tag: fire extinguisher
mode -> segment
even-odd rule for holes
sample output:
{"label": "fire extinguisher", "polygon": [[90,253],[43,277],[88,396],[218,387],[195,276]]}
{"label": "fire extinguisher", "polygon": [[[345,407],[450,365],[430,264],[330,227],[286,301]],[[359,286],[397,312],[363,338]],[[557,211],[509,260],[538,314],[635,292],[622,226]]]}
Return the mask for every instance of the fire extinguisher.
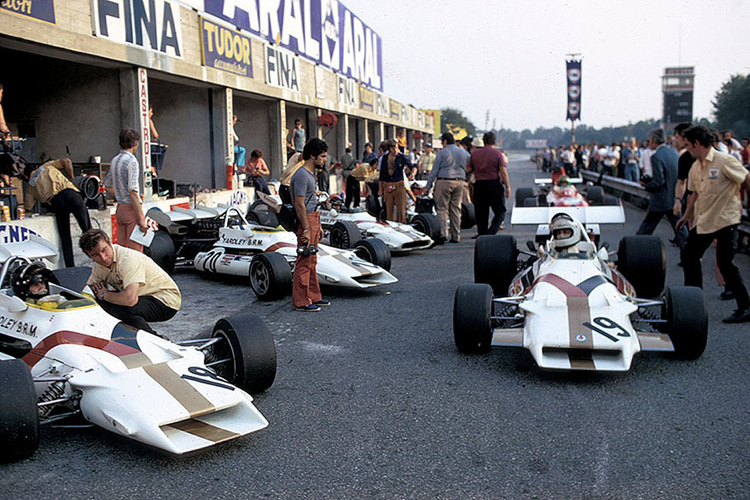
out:
{"label": "fire extinguisher", "polygon": [[234,190],[234,165],[230,164],[226,165],[226,189],[229,190]]}

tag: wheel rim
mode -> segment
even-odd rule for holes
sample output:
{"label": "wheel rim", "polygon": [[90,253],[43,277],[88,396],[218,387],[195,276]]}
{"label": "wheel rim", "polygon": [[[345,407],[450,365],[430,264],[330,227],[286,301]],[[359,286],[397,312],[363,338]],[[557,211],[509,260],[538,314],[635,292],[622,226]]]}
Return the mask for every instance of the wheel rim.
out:
{"label": "wheel rim", "polygon": [[348,248],[349,244],[347,235],[339,228],[333,228],[331,232],[331,241],[334,247],[339,248]]}
{"label": "wheel rim", "polygon": [[364,247],[361,247],[354,251],[356,255],[367,262],[374,263],[374,257],[372,253],[368,249]]}
{"label": "wheel rim", "polygon": [[250,274],[252,288],[261,295],[266,294],[270,286],[270,272],[266,265],[253,263]]}
{"label": "wheel rim", "polygon": [[207,365],[217,361],[224,361],[213,365],[211,367],[217,375],[232,383],[234,382],[237,371],[235,354],[225,330],[218,329],[213,332],[215,338],[220,338],[221,340],[210,346],[205,355],[205,361]]}

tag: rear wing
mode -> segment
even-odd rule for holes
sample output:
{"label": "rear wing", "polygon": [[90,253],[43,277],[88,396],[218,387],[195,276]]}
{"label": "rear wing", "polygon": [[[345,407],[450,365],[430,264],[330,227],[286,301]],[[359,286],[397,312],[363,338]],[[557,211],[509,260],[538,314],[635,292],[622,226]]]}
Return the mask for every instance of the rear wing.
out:
{"label": "rear wing", "polygon": [[42,237],[35,234],[29,234],[28,240],[0,244],[0,263],[3,263],[13,256],[25,258],[32,261],[36,260],[45,259],[51,262],[57,262],[58,258],[58,250],[56,246]]}
{"label": "rear wing", "polygon": [[[552,184],[553,184],[552,179],[550,178],[539,178],[535,179],[535,184],[539,185]],[[571,184],[579,184],[584,182],[584,180],[580,177],[577,177],[573,178],[569,178],[568,181]]]}
{"label": "rear wing", "polygon": [[567,214],[584,224],[625,224],[625,215],[623,207],[619,205],[616,206],[560,207],[514,207],[512,211],[511,220],[511,224],[515,225],[530,224],[545,224],[549,223],[554,215],[561,213]]}

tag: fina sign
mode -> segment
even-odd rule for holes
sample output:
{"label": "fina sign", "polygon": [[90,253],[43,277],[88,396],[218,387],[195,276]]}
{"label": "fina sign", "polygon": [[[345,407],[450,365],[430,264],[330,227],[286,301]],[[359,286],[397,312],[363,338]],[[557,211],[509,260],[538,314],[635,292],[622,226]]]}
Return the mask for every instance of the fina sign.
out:
{"label": "fina sign", "polygon": [[182,41],[180,21],[180,8],[177,3],[169,0],[93,0],[93,12],[94,34],[99,37],[106,38],[116,42],[137,46],[144,49],[151,50],[175,57],[182,58]]}
{"label": "fina sign", "polygon": [[274,86],[291,90],[296,92],[300,92],[299,79],[299,58],[285,51],[280,50],[270,45],[265,46],[266,64],[266,83]]}
{"label": "fina sign", "polygon": [[382,45],[380,37],[348,9],[337,0],[182,0],[186,4],[238,27],[314,62],[375,89],[382,90]]}

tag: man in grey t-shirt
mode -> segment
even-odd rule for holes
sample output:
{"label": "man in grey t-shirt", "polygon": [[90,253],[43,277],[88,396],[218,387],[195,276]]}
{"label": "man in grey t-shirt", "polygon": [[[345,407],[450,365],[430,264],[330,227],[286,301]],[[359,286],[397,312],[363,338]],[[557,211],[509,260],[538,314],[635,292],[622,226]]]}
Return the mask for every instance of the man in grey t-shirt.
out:
{"label": "man in grey t-shirt", "polygon": [[321,311],[321,307],[330,306],[330,302],[322,299],[316,271],[317,261],[317,254],[309,250],[316,249],[323,233],[320,223],[320,214],[317,210],[318,203],[315,176],[315,168],[326,164],[328,145],[322,139],[313,138],[304,146],[302,156],[304,163],[293,175],[290,182],[290,190],[292,194],[294,206],[299,222],[296,232],[298,243],[298,252],[293,279],[293,305],[295,310],[309,312]]}

